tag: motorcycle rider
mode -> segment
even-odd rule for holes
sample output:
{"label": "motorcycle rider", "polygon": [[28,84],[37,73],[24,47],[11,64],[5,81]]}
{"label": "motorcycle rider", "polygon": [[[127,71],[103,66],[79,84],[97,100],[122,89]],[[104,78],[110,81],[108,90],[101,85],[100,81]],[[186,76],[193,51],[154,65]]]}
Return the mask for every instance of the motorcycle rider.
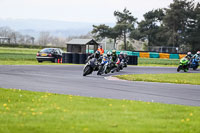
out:
{"label": "motorcycle rider", "polygon": [[96,52],[92,54],[89,56],[88,55],[88,60],[94,58],[99,59],[100,55],[100,53],[101,52],[97,51]]}
{"label": "motorcycle rider", "polygon": [[121,51],[118,57],[117,66],[118,64],[117,68],[118,66],[117,71],[117,72],[121,69],[122,71],[123,67],[121,64],[122,61],[123,63],[124,59],[124,53]]}
{"label": "motorcycle rider", "polygon": [[185,57],[186,59],[187,57],[189,61],[190,61],[192,57],[193,57],[191,52],[188,52],[186,56]]}
{"label": "motorcycle rider", "polygon": [[121,62],[124,58],[124,53],[121,51],[118,57],[120,61]]}
{"label": "motorcycle rider", "polygon": [[192,58],[199,60],[200,58],[200,51],[198,51]]}
{"label": "motorcycle rider", "polygon": [[111,73],[112,73],[116,70],[117,66],[116,62],[118,61],[118,57],[116,53],[116,50],[112,50],[111,58],[112,56],[111,61]]}
{"label": "motorcycle rider", "polygon": [[102,61],[101,60],[100,56],[100,52],[98,51],[96,51],[96,52],[89,56],[88,57],[86,61],[87,63],[90,59],[94,58],[97,59],[98,62]]}
{"label": "motorcycle rider", "polygon": [[128,53],[124,53],[124,58],[125,66],[123,67],[127,67],[127,65],[129,58],[127,54]]}
{"label": "motorcycle rider", "polygon": [[[200,51],[198,51],[192,58],[195,59],[198,63],[200,60]],[[198,65],[199,67],[199,62]]]}
{"label": "motorcycle rider", "polygon": [[[106,72],[106,68],[105,70],[104,65],[108,64],[109,58],[107,54],[103,54],[102,57],[102,59],[101,64],[97,73],[97,75],[100,75],[104,73],[107,74]],[[107,67],[107,66],[106,65],[106,67]]]}
{"label": "motorcycle rider", "polygon": [[96,51],[96,52],[89,56],[88,57],[86,61],[86,65],[84,66],[83,75],[84,76],[85,76],[92,73],[94,71],[98,71],[99,67],[100,52],[98,51]]}
{"label": "motorcycle rider", "polygon": [[112,55],[113,54],[109,51],[108,50],[107,55],[108,59],[111,60],[112,58],[111,54]]}
{"label": "motorcycle rider", "polygon": [[187,55],[183,58],[186,58],[188,61],[188,67],[189,69],[192,62],[192,57],[193,57],[191,52],[187,52]]}

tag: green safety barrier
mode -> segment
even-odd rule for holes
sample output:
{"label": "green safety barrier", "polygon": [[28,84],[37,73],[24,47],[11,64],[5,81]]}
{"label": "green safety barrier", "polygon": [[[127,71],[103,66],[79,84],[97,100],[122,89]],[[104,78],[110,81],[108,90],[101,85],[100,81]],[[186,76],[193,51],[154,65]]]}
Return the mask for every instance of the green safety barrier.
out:
{"label": "green safety barrier", "polygon": [[119,55],[121,51],[116,51],[116,54]]}
{"label": "green safety barrier", "polygon": [[149,52],[150,56],[150,58],[159,58],[159,53],[151,52]]}
{"label": "green safety barrier", "polygon": [[[94,53],[94,50],[89,50],[89,53]],[[86,50],[86,53],[88,53],[88,50]]]}
{"label": "green safety barrier", "polygon": [[170,59],[179,59],[179,54],[170,54]]}
{"label": "green safety barrier", "polygon": [[[132,56],[136,56],[140,57],[140,52],[125,51],[123,51],[117,50],[116,53],[118,55],[121,53],[119,52],[127,53],[127,55]],[[153,52],[149,52],[149,58],[160,58],[159,53]],[[168,58],[173,59],[179,59],[179,54],[170,54],[170,57]],[[107,53],[109,51],[113,52],[111,51],[113,50],[104,50],[104,53]],[[89,53],[94,53],[94,50],[89,50]],[[86,53],[88,53],[88,50],[86,50]]]}
{"label": "green safety barrier", "polygon": [[133,56],[132,55],[132,51],[127,51],[127,55]]}
{"label": "green safety barrier", "polygon": [[110,50],[104,50],[104,53],[106,53]]}
{"label": "green safety barrier", "polygon": [[140,56],[139,52],[132,52],[132,56],[138,56],[139,57]]}

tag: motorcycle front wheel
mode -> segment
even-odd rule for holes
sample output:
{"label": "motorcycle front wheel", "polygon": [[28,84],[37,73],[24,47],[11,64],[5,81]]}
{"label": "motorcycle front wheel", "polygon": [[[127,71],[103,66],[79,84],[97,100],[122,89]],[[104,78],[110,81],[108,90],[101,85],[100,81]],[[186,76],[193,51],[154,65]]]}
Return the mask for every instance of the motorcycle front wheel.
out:
{"label": "motorcycle front wheel", "polygon": [[83,76],[85,76],[91,73],[91,67],[90,66],[86,66],[84,70],[83,71]]}
{"label": "motorcycle front wheel", "polygon": [[101,65],[98,72],[97,71],[97,75],[101,75],[103,72],[103,65]]}
{"label": "motorcycle front wheel", "polygon": [[181,66],[179,65],[177,69],[177,73],[178,72],[181,70]]}

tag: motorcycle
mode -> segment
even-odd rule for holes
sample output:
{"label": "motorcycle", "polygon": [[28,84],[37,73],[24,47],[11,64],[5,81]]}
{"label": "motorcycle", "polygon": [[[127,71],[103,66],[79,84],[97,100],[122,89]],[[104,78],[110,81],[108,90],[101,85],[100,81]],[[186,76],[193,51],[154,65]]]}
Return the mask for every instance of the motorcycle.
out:
{"label": "motorcycle", "polygon": [[124,66],[122,67],[127,67],[128,63],[129,57],[126,56],[124,60]]}
{"label": "motorcycle", "polygon": [[189,68],[189,64],[188,66],[189,62],[190,61],[186,58],[182,58],[180,61],[179,65],[177,69],[177,73],[178,72],[181,70],[184,70],[182,71],[187,72]]}
{"label": "motorcycle", "polygon": [[123,70],[124,66],[125,66],[125,62],[123,58],[122,60],[117,62],[118,66],[117,70],[118,68],[118,71]]}
{"label": "motorcycle", "polygon": [[115,71],[118,72],[123,69],[124,65],[124,63],[123,58],[121,62],[120,63],[120,59],[117,59],[119,60],[115,63],[111,63],[111,73],[114,73]]}
{"label": "motorcycle", "polygon": [[199,65],[199,60],[194,58],[195,59],[192,59],[190,66],[190,68],[193,68],[193,70],[197,70],[197,69]]}
{"label": "motorcycle", "polygon": [[97,73],[97,75],[101,75],[105,73],[106,74],[110,72],[110,59],[107,58],[109,57],[103,57],[101,64]]}
{"label": "motorcycle", "polygon": [[83,69],[83,76],[89,75],[90,74],[94,71],[98,69],[98,63],[96,58],[91,58],[93,59],[88,60],[86,64]]}

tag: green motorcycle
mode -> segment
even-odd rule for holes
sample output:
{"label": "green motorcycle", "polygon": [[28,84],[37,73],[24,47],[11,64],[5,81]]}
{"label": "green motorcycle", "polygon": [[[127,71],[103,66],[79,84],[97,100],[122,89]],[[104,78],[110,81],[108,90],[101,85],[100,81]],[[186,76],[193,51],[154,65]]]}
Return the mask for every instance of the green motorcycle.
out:
{"label": "green motorcycle", "polygon": [[182,71],[187,72],[189,70],[189,66],[188,63],[189,65],[189,60],[186,58],[182,58],[180,61],[179,65],[177,69],[177,73],[178,72],[181,70],[184,70]]}

